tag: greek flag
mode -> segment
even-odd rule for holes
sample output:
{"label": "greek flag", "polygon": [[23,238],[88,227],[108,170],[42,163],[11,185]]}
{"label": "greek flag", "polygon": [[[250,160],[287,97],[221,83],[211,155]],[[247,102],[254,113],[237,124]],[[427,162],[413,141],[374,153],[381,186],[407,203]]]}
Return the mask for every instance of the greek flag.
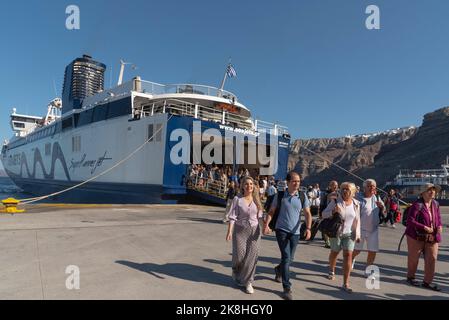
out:
{"label": "greek flag", "polygon": [[236,72],[232,65],[230,63],[227,68],[227,74],[230,78],[235,77],[236,77]]}

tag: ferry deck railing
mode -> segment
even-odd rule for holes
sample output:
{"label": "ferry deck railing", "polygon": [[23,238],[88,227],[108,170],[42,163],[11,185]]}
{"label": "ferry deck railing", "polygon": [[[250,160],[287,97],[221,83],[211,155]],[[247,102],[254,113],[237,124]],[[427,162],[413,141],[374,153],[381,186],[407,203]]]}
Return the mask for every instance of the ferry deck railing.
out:
{"label": "ferry deck railing", "polygon": [[[159,104],[147,105],[133,109],[133,116],[147,117],[157,113],[165,113],[180,114],[194,117],[203,120],[215,121],[215,122],[261,133],[264,132],[280,135],[289,134],[287,127],[238,114],[228,112],[224,110],[216,109],[175,99],[168,99],[163,102],[163,107]],[[83,102],[83,108],[88,108],[105,102],[114,97],[115,98],[129,94],[130,91],[154,95],[159,95],[177,93],[185,93],[220,97],[228,99],[233,103],[237,102],[237,96],[229,91],[209,86],[192,84],[173,84],[165,85],[140,79],[140,77],[137,77],[116,87],[108,89],[91,97],[87,97]],[[170,103],[176,101],[178,103]]]}
{"label": "ferry deck railing", "polygon": [[159,113],[166,113],[183,116],[190,116],[200,120],[211,121],[224,125],[232,126],[236,128],[241,128],[252,131],[255,133],[269,133],[279,135],[288,134],[288,130],[287,127],[272,123],[220,110],[204,106],[198,103],[194,104],[190,102],[184,101],[177,99],[167,99],[149,104],[143,104],[139,107],[136,107],[134,112],[140,117],[149,117]]}
{"label": "ferry deck railing", "polygon": [[220,180],[214,180],[207,177],[202,177],[198,174],[193,174],[188,177],[187,184],[187,188],[219,197],[225,199],[228,189],[227,185],[224,181]]}
{"label": "ferry deck railing", "polygon": [[136,80],[136,91],[143,93],[154,94],[184,93],[206,95],[226,98],[234,101],[234,102],[238,101],[236,95],[226,90],[222,90],[214,87],[202,85],[192,84],[171,84],[165,85],[152,82],[144,80]]}

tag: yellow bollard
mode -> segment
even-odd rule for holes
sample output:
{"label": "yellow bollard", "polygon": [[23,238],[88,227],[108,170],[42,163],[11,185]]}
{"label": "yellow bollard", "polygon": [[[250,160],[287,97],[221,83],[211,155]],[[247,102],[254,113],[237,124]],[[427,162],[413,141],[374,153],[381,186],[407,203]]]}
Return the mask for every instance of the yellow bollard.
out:
{"label": "yellow bollard", "polygon": [[26,211],[17,209],[17,207],[20,202],[19,200],[12,198],[7,198],[9,199],[2,200],[2,204],[5,206],[5,210],[0,212],[11,213],[11,214],[18,213],[22,213]]}

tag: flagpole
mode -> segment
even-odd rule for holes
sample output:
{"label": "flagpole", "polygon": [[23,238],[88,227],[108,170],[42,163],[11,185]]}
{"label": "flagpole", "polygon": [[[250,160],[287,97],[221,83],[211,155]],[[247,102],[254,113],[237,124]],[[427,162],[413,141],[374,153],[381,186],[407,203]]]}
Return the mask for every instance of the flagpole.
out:
{"label": "flagpole", "polygon": [[223,79],[219,90],[220,94],[220,97],[222,93],[224,88],[225,83],[227,76],[228,71],[228,67],[226,67]]}
{"label": "flagpole", "polygon": [[222,96],[225,83],[228,75],[228,71],[229,67],[231,64],[231,57],[229,57],[229,59],[227,67],[226,66],[224,75],[219,91],[219,95]]}

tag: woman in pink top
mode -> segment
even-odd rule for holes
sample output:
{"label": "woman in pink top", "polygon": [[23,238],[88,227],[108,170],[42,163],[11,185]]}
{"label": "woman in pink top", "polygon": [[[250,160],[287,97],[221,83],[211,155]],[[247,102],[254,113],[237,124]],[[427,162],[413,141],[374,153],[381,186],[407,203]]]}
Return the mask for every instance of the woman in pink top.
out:
{"label": "woman in pink top", "polygon": [[435,291],[441,291],[441,288],[436,284],[432,283],[434,276],[440,241],[441,243],[442,226],[442,222],[440,210],[438,202],[434,200],[437,193],[441,190],[440,186],[429,183],[427,183],[421,187],[420,199],[415,202],[409,210],[406,229],[408,252],[408,261],[407,282],[414,286],[419,286],[419,282],[415,278],[415,274],[417,270],[420,256],[424,253],[424,278],[421,286]]}
{"label": "woman in pink top", "polygon": [[232,203],[229,213],[229,224],[226,238],[227,242],[232,240],[232,276],[238,285],[245,286],[247,294],[251,294],[255,291],[252,286],[258,257],[261,232],[259,222],[263,215],[262,206],[259,197],[259,188],[251,177],[246,177],[242,179],[241,188],[241,194],[235,197]]}

